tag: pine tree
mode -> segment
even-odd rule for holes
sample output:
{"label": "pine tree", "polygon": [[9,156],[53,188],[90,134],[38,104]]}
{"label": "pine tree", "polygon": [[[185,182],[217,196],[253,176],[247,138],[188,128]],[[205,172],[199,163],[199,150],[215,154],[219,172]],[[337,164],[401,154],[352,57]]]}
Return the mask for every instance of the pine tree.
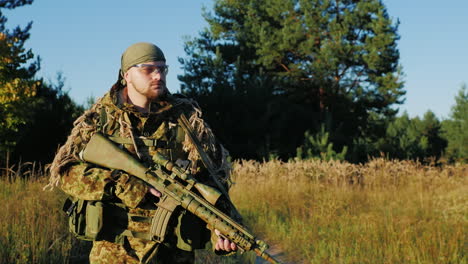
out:
{"label": "pine tree", "polygon": [[418,117],[410,118],[406,112],[402,116],[395,118],[395,120],[389,124],[386,132],[386,136],[381,139],[378,144],[378,148],[390,158],[405,159],[418,159],[422,161],[428,158],[440,158],[447,144],[446,140],[442,136],[442,126],[440,122],[432,111],[427,111],[424,115],[422,119]]}
{"label": "pine tree", "polygon": [[424,115],[421,124],[420,130],[422,134],[426,137],[428,142],[428,146],[425,153],[424,157],[432,157],[437,159],[441,157],[444,151],[447,146],[447,140],[444,138],[443,133],[442,124],[432,111],[427,111]]}
{"label": "pine tree", "polygon": [[467,163],[468,161],[468,90],[466,84],[461,87],[461,88],[455,98],[455,104],[451,110],[450,119],[443,122],[443,126],[444,134],[448,142],[448,145],[446,149],[446,154],[449,159],[453,161],[459,161]]}
{"label": "pine tree", "polygon": [[[336,1],[318,0],[216,0],[212,12],[203,14],[210,26],[197,37],[186,42],[187,59],[180,59],[184,66],[185,74],[180,77],[183,92],[200,100],[207,112],[220,111],[218,118],[209,120],[213,127],[238,135],[239,127],[246,128],[254,138],[261,138],[261,132],[265,135],[264,140],[254,142],[257,153],[276,151],[283,157],[293,156],[306,130],[319,130],[321,123],[331,119],[331,140],[337,150],[347,145],[351,146],[356,138],[378,139],[385,134],[386,119],[396,115],[395,105],[401,103],[404,94],[397,44],[399,37],[397,33],[398,24],[390,19],[382,2],[378,0],[355,1],[351,0]],[[253,108],[258,104],[256,112],[246,113],[225,127],[225,121],[233,110],[225,106]],[[231,94],[222,101],[233,101],[223,105],[216,102],[217,96],[223,94]],[[255,130],[257,123],[262,123],[263,129]],[[265,94],[261,99],[250,95]],[[244,112],[235,110],[236,116]],[[240,150],[236,153],[246,153]]]}
{"label": "pine tree", "polygon": [[333,150],[333,143],[329,143],[329,132],[326,132],[325,126],[322,126],[320,132],[315,135],[311,135],[309,131],[305,131],[305,137],[304,144],[297,148],[296,159],[320,159],[328,161],[331,160],[344,160],[347,150],[347,146],[343,147],[342,151],[339,153]]}

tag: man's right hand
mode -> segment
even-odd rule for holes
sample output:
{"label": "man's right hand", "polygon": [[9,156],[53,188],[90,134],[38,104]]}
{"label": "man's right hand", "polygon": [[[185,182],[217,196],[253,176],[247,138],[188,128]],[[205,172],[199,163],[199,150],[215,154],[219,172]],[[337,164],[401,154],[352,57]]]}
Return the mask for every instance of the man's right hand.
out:
{"label": "man's right hand", "polygon": [[162,195],[163,194],[154,188],[150,187],[149,190],[149,192],[153,195],[157,197],[161,197]]}

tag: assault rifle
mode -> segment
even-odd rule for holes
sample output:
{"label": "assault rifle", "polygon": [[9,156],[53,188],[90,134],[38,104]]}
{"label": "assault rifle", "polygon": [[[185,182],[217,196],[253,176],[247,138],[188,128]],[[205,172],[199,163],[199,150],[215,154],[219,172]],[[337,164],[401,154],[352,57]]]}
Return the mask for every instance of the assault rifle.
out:
{"label": "assault rifle", "polygon": [[[239,224],[214,206],[221,194],[215,189],[197,182],[192,176],[183,169],[169,161],[162,156],[156,155],[152,158],[155,162],[154,167],[148,168],[142,164],[136,159],[109,140],[97,132],[91,139],[82,153],[82,157],[84,160],[107,168],[121,170],[144,181],[144,182],[158,190],[162,195],[159,202],[157,204],[158,208],[153,219],[150,232],[151,240],[162,242],[164,239],[165,233],[170,216],[176,207],[180,206],[198,217],[208,224],[211,228],[219,230],[222,237],[235,243],[241,252],[252,250],[259,256],[271,263],[281,263],[267,253],[268,246],[264,241],[256,239],[246,228]],[[198,191],[202,197],[194,193],[194,189]]]}

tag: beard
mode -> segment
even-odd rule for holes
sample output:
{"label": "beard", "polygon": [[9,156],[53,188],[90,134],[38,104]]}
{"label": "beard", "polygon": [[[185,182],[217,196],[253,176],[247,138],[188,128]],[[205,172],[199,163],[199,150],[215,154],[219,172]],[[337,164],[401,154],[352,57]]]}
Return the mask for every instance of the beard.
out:
{"label": "beard", "polygon": [[140,90],[136,90],[141,94],[145,96],[151,101],[159,101],[167,97],[168,90],[164,81],[153,81],[155,82],[150,82],[149,86],[145,89]]}

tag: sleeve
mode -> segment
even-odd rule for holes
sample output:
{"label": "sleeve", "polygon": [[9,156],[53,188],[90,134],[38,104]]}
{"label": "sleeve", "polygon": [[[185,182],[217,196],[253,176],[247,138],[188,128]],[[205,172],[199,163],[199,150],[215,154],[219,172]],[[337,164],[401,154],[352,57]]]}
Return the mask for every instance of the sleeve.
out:
{"label": "sleeve", "polygon": [[132,208],[136,207],[144,198],[148,190],[148,186],[144,182],[121,171],[114,171],[109,169],[98,167],[79,159],[79,153],[83,150],[90,139],[97,131],[99,119],[99,108],[95,104],[91,109],[87,111],[75,121],[73,129],[65,144],[59,150],[51,166],[51,183],[53,176],[57,178],[61,188],[64,192],[79,199],[88,200],[107,200],[117,197],[126,205]]}
{"label": "sleeve", "polygon": [[80,199],[87,200],[110,200],[116,197],[120,199],[124,204],[131,208],[135,208],[143,201],[145,196],[148,191],[148,187],[142,181],[123,172],[119,171],[113,171],[101,168],[96,168],[91,164],[83,162],[72,166],[63,174],[61,181],[61,189],[67,194]]}

